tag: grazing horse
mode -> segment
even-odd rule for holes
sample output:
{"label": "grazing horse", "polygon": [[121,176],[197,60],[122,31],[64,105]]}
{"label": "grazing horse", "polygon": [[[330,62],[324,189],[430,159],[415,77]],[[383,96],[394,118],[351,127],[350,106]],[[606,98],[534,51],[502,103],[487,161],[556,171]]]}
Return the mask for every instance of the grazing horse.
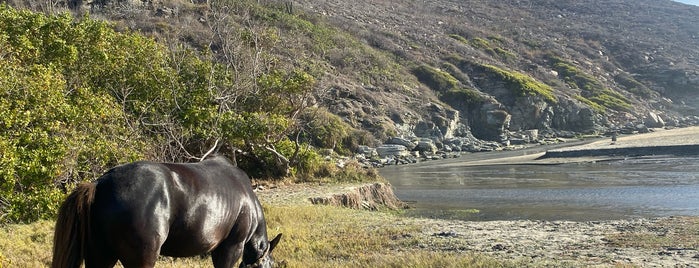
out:
{"label": "grazing horse", "polygon": [[53,259],[52,267],[79,267],[84,259],[86,267],[113,267],[118,260],[126,267],[154,267],[158,255],[178,257],[193,256],[210,253],[215,267],[231,267],[242,257],[240,267],[271,267],[273,262],[271,252],[280,240],[281,233],[270,242],[267,236],[265,219],[261,205],[252,189],[249,177],[240,169],[223,156],[216,156],[200,162],[188,164],[137,162],[115,167],[93,183],[79,185],[67,198],[60,208],[55,231]]}

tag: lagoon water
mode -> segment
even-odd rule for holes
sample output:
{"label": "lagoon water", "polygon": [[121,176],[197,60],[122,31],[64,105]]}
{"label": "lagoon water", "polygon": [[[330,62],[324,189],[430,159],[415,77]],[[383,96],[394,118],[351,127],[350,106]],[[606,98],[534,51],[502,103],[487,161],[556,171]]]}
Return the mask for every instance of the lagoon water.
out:
{"label": "lagoon water", "polygon": [[659,158],[641,158],[592,163],[576,163],[552,165],[513,165],[463,166],[455,165],[460,159],[443,160],[451,164],[436,162],[381,168],[380,173],[390,181],[400,199],[409,202],[414,208],[407,213],[417,216],[469,220],[572,220],[577,221],[623,219],[680,215],[699,216],[699,157],[663,157]]}

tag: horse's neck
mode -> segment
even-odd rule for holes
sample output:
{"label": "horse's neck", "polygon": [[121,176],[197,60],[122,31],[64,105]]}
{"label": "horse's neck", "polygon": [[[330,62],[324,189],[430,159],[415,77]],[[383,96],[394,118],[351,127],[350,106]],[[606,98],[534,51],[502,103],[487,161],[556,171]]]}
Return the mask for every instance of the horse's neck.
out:
{"label": "horse's neck", "polygon": [[246,263],[251,263],[256,261],[263,257],[266,253],[269,248],[269,243],[266,235],[266,231],[258,231],[256,230],[250,240],[245,244],[244,249],[244,253],[243,257]]}

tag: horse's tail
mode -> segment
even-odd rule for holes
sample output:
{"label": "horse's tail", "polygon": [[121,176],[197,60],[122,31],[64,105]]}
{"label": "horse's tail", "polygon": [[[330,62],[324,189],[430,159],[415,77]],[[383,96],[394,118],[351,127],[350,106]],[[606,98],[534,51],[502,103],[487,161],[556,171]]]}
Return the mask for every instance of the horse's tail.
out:
{"label": "horse's tail", "polygon": [[53,252],[52,268],[80,267],[85,255],[85,251],[90,225],[90,207],[94,200],[95,192],[95,184],[88,183],[84,183],[79,185],[66,199],[60,208],[55,228]]}

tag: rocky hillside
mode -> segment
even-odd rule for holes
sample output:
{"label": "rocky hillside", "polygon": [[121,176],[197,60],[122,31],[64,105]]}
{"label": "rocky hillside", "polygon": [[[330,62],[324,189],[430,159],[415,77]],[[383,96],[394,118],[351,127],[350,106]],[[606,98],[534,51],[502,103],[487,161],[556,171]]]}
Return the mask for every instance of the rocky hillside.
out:
{"label": "rocky hillside", "polygon": [[[467,129],[480,139],[502,141],[512,132],[534,129],[546,134],[561,134],[565,132],[590,133],[643,124],[648,127],[673,126],[695,124],[699,99],[699,8],[669,1],[565,1],[465,1],[447,0],[425,1],[341,1],[306,0],[294,2],[301,8],[318,14],[375,48],[389,53],[412,73],[438,100],[430,99],[420,105],[411,106],[413,118],[403,114],[390,116],[400,130],[414,130],[409,134],[446,137],[463,134]],[[368,111],[366,115],[383,114],[393,103],[373,94],[377,99],[356,105]],[[329,101],[335,112],[341,114],[357,114],[353,106],[341,104],[363,101],[339,98]],[[391,92],[390,88],[376,89],[368,85],[353,94],[374,90]],[[433,132],[425,133],[425,127]]]}
{"label": "rocky hillside", "polygon": [[[540,136],[568,136],[580,133],[602,133],[612,130],[643,131],[648,127],[695,125],[699,123],[699,8],[667,0],[543,0],[539,1],[463,0],[400,1],[386,0],[331,1],[327,0],[256,1],[257,6],[278,12],[251,12],[227,1],[103,1],[94,2],[68,1],[76,13],[91,9],[91,15],[114,21],[117,26],[139,30],[163,40],[176,39],[202,50],[210,49],[222,58],[233,55],[225,51],[227,43],[218,39],[223,32],[218,24],[229,16],[238,18],[238,27],[247,27],[262,38],[267,31],[260,29],[273,29],[277,40],[269,49],[282,62],[291,66],[313,66],[315,73],[320,74],[316,102],[355,128],[370,131],[379,143],[392,136],[429,138],[437,141],[456,140],[508,142],[536,129]],[[16,1],[15,5],[42,7],[33,1]],[[281,13],[293,16],[293,20],[283,17]]]}

